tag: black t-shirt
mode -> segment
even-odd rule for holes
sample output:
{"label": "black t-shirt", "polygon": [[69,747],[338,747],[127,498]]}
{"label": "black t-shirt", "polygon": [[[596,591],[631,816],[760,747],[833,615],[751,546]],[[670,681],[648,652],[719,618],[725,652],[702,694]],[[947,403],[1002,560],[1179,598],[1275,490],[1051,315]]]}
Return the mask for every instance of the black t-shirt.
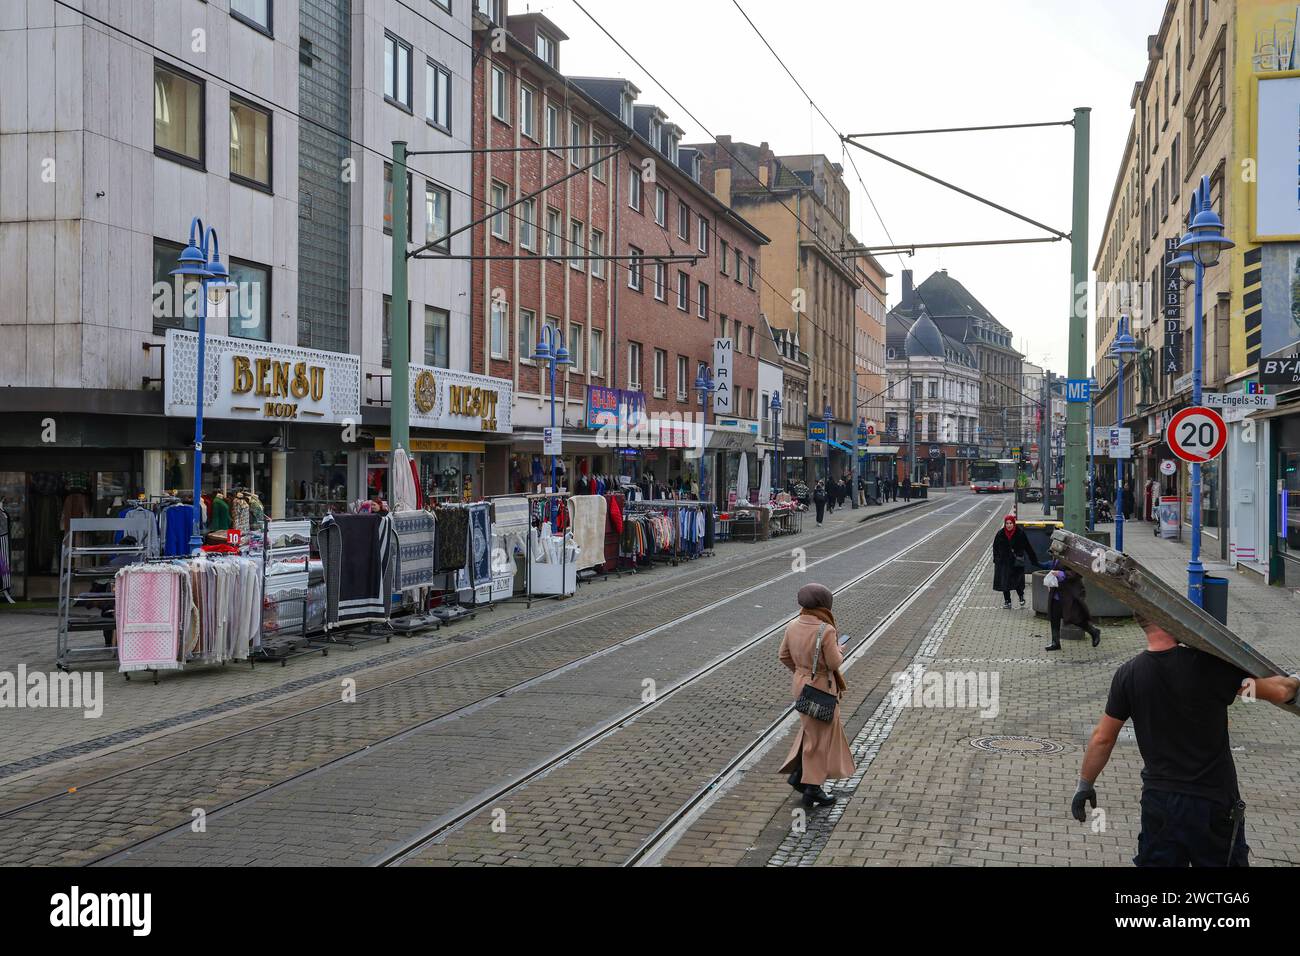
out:
{"label": "black t-shirt", "polygon": [[1144,761],[1144,789],[1189,794],[1226,802],[1238,799],[1237,779],[1229,745],[1227,709],[1249,675],[1218,657],[1184,646],[1162,651],[1146,651],[1122,665],[1114,676],[1105,710],[1108,716],[1121,721],[1132,719],[1139,748]]}

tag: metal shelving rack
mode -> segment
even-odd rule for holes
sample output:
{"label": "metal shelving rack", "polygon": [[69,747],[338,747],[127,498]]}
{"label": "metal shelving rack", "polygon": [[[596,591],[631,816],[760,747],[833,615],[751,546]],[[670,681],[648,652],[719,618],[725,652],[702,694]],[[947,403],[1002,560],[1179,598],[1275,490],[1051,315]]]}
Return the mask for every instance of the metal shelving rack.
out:
{"label": "metal shelving rack", "polygon": [[[121,518],[76,518],[71,520],[62,548],[58,606],[57,667],[66,672],[74,664],[111,662],[117,659],[116,645],[73,645],[72,635],[81,632],[99,632],[116,629],[115,594],[111,586],[107,592],[75,592],[77,582],[111,581],[120,565],[109,565],[114,558],[127,557],[137,562],[145,557],[145,546],[140,544],[127,545],[119,544],[108,545],[85,543],[86,539],[102,538],[107,534],[126,535],[126,520]],[[98,619],[73,618],[73,607],[113,609]]]}

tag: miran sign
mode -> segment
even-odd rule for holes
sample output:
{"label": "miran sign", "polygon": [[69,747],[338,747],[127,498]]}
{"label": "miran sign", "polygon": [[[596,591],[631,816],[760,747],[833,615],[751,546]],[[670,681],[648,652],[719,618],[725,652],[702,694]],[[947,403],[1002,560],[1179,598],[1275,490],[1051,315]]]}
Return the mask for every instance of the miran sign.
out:
{"label": "miran sign", "polygon": [[512,385],[510,381],[459,371],[411,364],[410,422],[412,426],[492,433],[511,433]]}
{"label": "miran sign", "polygon": [[[255,421],[321,423],[339,423],[360,418],[360,357],[219,336],[207,336],[204,367],[204,414],[210,418]],[[167,359],[164,383],[164,402],[167,415],[193,417],[198,373],[198,336],[193,332],[170,330],[167,336]]]}

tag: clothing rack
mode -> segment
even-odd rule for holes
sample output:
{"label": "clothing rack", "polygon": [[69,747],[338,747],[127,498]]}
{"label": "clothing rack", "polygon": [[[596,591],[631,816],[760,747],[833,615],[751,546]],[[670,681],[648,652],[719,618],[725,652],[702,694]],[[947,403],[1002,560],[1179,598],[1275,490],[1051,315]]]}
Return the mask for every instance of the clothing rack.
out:
{"label": "clothing rack", "polygon": [[[72,518],[63,541],[58,600],[58,623],[56,643],[56,664],[61,671],[68,671],[74,664],[111,662],[117,659],[117,648],[112,638],[116,627],[116,597],[111,583],[120,567],[143,560],[146,548],[140,544],[120,544],[126,532],[127,520],[120,518]],[[74,633],[101,632],[105,638],[102,645],[77,645],[72,642]],[[73,609],[80,607],[100,611],[99,619],[72,616]],[[110,582],[107,590],[94,590],[76,593],[78,581],[100,587],[105,581]],[[115,534],[119,543],[108,545],[96,542]]]}
{"label": "clothing rack", "polygon": [[[265,538],[263,550],[263,577],[261,607],[262,621],[260,655],[263,659],[278,660],[284,667],[292,658],[321,651],[322,656],[328,656],[328,647],[310,647],[311,560],[312,544],[315,533],[315,522],[305,518],[284,520],[268,519],[265,524]],[[267,617],[273,608],[278,623],[279,608],[285,604],[298,604],[301,608],[301,620],[295,636],[289,638],[287,629],[276,627],[273,636],[268,634]]]}
{"label": "clothing rack", "polygon": [[[673,515],[674,529],[673,548],[669,551],[657,550],[646,554],[650,561],[659,561],[676,565],[683,561],[713,554],[713,541],[714,507],[711,503],[694,500],[668,499],[645,499],[625,503],[624,516],[645,516],[657,511],[667,515]],[[684,539],[680,533],[679,511],[687,508],[700,510],[704,518],[699,550],[687,550]],[[634,555],[633,566],[637,565]]]}
{"label": "clothing rack", "polygon": [[16,603],[11,593],[12,583],[12,572],[10,544],[10,519],[3,506],[4,502],[0,501],[0,595],[10,604]]}

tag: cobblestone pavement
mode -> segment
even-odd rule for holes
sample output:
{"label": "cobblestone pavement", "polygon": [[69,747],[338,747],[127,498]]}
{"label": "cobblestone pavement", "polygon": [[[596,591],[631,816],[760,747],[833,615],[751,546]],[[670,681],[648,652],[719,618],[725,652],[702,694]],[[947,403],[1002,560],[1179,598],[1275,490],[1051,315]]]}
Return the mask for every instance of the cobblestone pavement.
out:
{"label": "cobblestone pavement", "polygon": [[[419,657],[380,667],[358,664],[358,702],[340,707],[337,674],[293,696],[238,710],[220,720],[82,760],[30,771],[0,784],[0,807],[11,811],[0,819],[0,862],[86,862],[191,819],[193,809],[213,809],[250,796],[289,778],[330,764],[330,776],[344,796],[355,750],[435,721],[447,745],[429,756],[433,779],[441,779],[440,768],[465,765],[467,779],[481,779],[517,749],[523,758],[568,737],[586,709],[625,704],[623,686],[614,698],[602,700],[577,679],[576,715],[555,707],[557,689],[549,687],[529,699],[495,696],[598,651],[610,649],[661,621],[663,626],[711,601],[762,596],[745,592],[789,570],[791,547],[805,549],[809,563],[826,558],[845,570],[887,543],[850,548],[865,539],[892,537],[891,529],[937,525],[951,504],[940,500],[923,509],[855,527],[869,512],[841,512],[826,529],[754,547],[729,564],[723,559],[677,568],[675,576],[654,571],[622,582],[654,595],[653,613],[621,614],[592,620],[600,609],[628,603],[627,588],[584,606],[570,601],[549,620],[534,612],[469,645],[447,641]],[[640,673],[655,673],[656,663],[681,668],[695,656],[713,652],[712,632],[701,622],[689,636],[682,628],[665,628],[645,642]],[[329,842],[341,828],[364,831],[363,818],[374,816],[369,837],[351,842],[353,852],[371,852],[374,842],[392,838],[381,811],[369,804],[345,821],[326,811],[326,831],[313,847],[316,861],[336,859]],[[302,862],[308,858],[286,850],[298,844],[257,838],[258,850],[280,850],[278,862]],[[412,802],[422,821],[429,819],[421,791],[430,777],[421,777]],[[243,857],[216,852],[199,856],[203,862],[233,862]],[[495,724],[476,715],[489,701],[498,710]],[[274,823],[294,839],[301,818]],[[612,677],[625,681],[627,671],[596,658]],[[83,780],[115,773],[115,778],[85,786]],[[72,785],[82,787],[74,795],[49,799]],[[169,686],[131,683],[147,691]],[[174,756],[178,747],[194,747],[194,752]],[[574,628],[558,628],[566,619],[579,622]],[[304,805],[303,820],[312,816],[314,808]],[[322,709],[299,717],[306,706]],[[369,783],[383,782],[384,769]]]}
{"label": "cobblestone pavement", "polygon": [[[128,682],[110,666],[95,668],[104,671],[104,712],[102,717],[87,721],[80,710],[0,710],[0,780],[61,760],[118,746],[230,713],[327,682],[333,688],[341,677],[488,636],[526,620],[531,624],[571,618],[581,610],[596,610],[768,553],[784,552],[796,542],[812,542],[906,507],[903,501],[880,507],[845,509],[830,515],[822,529],[808,516],[802,534],[765,543],[719,542],[715,556],[675,566],[664,565],[636,575],[613,576],[583,584],[575,597],[563,601],[538,600],[529,609],[522,603],[504,604],[442,629],[386,642],[381,638],[355,647],[334,647],[327,656],[313,654],[296,658],[285,667],[268,664],[199,668],[162,675],[158,684],[140,676]],[[56,618],[53,613],[6,612],[0,604],[0,671],[14,672],[21,663],[31,672],[55,670]],[[98,632],[80,635],[82,640],[97,640]]]}
{"label": "cobblestone pavement", "polygon": [[[883,645],[872,650],[898,674],[914,664],[945,676],[969,674],[998,682],[997,708],[927,705],[923,695],[891,700],[888,673],[849,671],[850,688],[875,681],[846,723],[858,769],[854,779],[836,784],[840,806],[804,817],[776,771],[790,742],[785,734],[717,800],[663,858],[666,865],[1128,865],[1137,845],[1141,760],[1130,728],[1126,728],[1098,785],[1101,811],[1085,826],[1069,817],[1069,804],[1084,746],[1103,708],[1113,669],[1146,646],[1139,629],[1129,621],[1104,628],[1101,646],[1095,651],[1086,640],[1067,640],[1062,653],[1046,654],[1047,621],[1028,610],[1004,611],[990,588],[991,571],[986,551],[940,605],[897,622],[906,650],[895,656]],[[1247,812],[1247,833],[1255,865],[1300,864],[1300,810],[1294,798],[1300,725],[1289,715],[1264,703],[1237,703],[1230,712],[1230,733]],[[1300,606],[1291,594],[1234,575],[1230,589],[1229,625],[1284,667],[1296,667]],[[1187,547],[1152,539],[1148,534],[1125,535],[1128,551],[1175,586],[1184,581]]]}

